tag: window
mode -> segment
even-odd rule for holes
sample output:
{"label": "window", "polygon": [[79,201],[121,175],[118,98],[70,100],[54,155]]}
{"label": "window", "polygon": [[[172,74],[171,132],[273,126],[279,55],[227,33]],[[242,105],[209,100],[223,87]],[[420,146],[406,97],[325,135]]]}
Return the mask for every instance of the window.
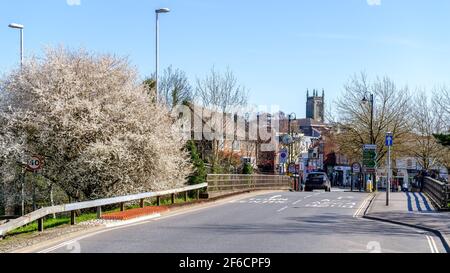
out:
{"label": "window", "polygon": [[241,145],[240,141],[234,141],[233,144],[233,151],[240,151],[241,149]]}

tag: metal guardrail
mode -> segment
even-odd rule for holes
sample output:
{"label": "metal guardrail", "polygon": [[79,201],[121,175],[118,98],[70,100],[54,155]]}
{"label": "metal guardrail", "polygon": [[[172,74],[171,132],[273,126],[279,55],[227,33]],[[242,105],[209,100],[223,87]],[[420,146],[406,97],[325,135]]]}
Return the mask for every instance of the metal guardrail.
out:
{"label": "metal guardrail", "polygon": [[0,238],[6,236],[8,232],[36,221],[38,221],[38,229],[41,233],[43,230],[43,221],[45,217],[55,214],[71,212],[71,225],[75,225],[75,211],[92,208],[97,208],[97,217],[100,218],[102,211],[102,206],[120,204],[121,211],[123,211],[125,203],[139,200],[141,207],[144,207],[144,201],[147,199],[156,197],[158,205],[160,205],[160,197],[163,196],[172,195],[172,202],[174,202],[175,194],[186,192],[185,199],[187,199],[187,193],[191,191],[197,191],[197,197],[198,199],[200,189],[208,187],[207,183],[197,185],[184,187],[179,189],[156,192],[152,192],[126,196],[104,199],[75,203],[43,208],[35,211],[22,217],[18,218],[0,226]]}
{"label": "metal guardrail", "polygon": [[450,198],[449,185],[443,182],[433,179],[429,177],[425,177],[424,182],[423,188],[423,192],[427,194],[428,196],[439,209],[447,209]]}
{"label": "metal guardrail", "polygon": [[219,175],[212,174],[207,176],[208,188],[208,193],[227,192],[231,192],[247,190],[274,189],[287,190],[293,188],[293,179],[287,176],[267,175]]}

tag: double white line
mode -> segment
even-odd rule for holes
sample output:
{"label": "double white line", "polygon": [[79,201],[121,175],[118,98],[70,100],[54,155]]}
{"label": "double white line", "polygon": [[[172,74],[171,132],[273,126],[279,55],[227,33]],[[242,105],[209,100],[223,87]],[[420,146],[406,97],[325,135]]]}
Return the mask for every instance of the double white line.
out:
{"label": "double white line", "polygon": [[438,248],[437,247],[437,246],[433,237],[428,235],[426,235],[426,237],[428,241],[429,246],[431,250],[431,253],[440,253]]}
{"label": "double white line", "polygon": [[366,207],[366,205],[371,201],[369,200],[373,197],[372,196],[368,196],[361,205],[358,210],[357,210],[353,216],[353,218],[360,218],[362,213]]}

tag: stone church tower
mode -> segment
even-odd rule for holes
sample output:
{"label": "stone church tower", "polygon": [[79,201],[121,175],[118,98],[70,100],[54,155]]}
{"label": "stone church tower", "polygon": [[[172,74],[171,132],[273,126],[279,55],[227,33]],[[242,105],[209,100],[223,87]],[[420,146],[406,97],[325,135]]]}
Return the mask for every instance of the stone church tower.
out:
{"label": "stone church tower", "polygon": [[310,98],[309,91],[308,89],[307,94],[307,99],[306,118],[309,118],[314,120],[317,122],[324,123],[325,121],[325,93],[323,89],[322,92],[322,96],[319,96],[319,91],[314,89],[313,94]]}

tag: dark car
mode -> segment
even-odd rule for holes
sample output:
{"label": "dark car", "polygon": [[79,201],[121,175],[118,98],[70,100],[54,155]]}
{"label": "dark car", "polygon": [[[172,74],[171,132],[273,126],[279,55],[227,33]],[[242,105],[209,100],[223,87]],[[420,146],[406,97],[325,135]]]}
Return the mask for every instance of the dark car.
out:
{"label": "dark car", "polygon": [[324,190],[328,192],[331,192],[331,182],[328,177],[326,173],[322,172],[316,172],[308,174],[305,184],[305,191],[322,190]]}

